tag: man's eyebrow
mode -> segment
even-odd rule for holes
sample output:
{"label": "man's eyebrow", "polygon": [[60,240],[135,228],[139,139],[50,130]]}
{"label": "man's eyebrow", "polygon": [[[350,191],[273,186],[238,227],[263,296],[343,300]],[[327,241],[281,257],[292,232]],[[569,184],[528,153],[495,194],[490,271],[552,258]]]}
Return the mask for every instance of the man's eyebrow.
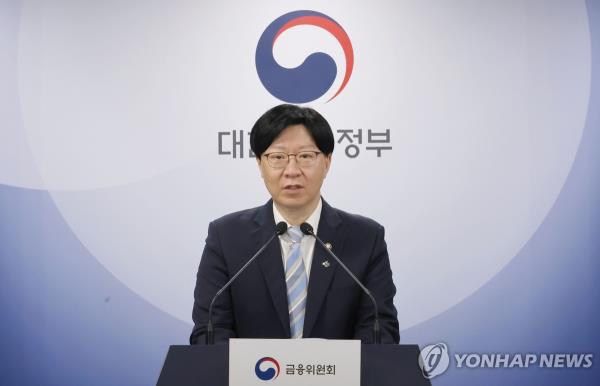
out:
{"label": "man's eyebrow", "polygon": [[299,151],[313,151],[320,152],[320,148],[319,150],[318,147],[314,146],[310,145],[312,146],[304,146],[299,148]]}
{"label": "man's eyebrow", "polygon": [[[317,146],[316,145],[308,144],[309,145],[304,145],[299,147],[300,150],[309,149],[314,149],[315,151],[319,151]],[[268,148],[282,149],[283,151],[286,147],[285,145],[277,144],[273,144]]]}

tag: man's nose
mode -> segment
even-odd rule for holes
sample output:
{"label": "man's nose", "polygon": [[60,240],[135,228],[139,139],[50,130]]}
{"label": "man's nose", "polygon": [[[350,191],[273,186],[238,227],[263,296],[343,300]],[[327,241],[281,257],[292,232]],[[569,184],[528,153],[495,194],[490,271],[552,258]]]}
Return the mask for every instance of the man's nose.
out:
{"label": "man's nose", "polygon": [[284,174],[287,175],[297,175],[301,173],[301,171],[298,165],[295,155],[290,155],[289,158],[288,162],[284,170]]}

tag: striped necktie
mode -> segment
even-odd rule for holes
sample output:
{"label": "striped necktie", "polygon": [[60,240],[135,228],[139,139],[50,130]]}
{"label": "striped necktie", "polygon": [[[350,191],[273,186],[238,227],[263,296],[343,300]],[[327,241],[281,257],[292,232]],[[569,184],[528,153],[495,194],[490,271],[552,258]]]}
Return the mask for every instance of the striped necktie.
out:
{"label": "striped necktie", "polygon": [[307,276],[303,259],[301,255],[301,242],[303,235],[299,227],[290,227],[287,232],[292,242],[291,250],[286,265],[286,281],[290,326],[291,338],[302,338],[303,330],[306,302],[307,288]]}

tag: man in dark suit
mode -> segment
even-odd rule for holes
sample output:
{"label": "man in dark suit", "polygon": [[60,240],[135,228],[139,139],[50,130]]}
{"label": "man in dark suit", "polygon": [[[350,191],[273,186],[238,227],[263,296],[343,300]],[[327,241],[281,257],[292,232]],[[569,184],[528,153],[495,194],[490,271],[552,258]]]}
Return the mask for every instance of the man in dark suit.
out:
{"label": "man in dark suit", "polygon": [[263,206],[227,215],[211,223],[198,271],[193,312],[194,328],[190,337],[190,344],[201,344],[205,341],[208,307],[215,294],[275,232],[275,224],[284,221],[292,227],[268,246],[253,264],[248,267],[215,303],[213,313],[215,342],[224,341],[232,337],[249,338],[297,338],[360,339],[365,343],[373,341],[374,310],[371,301],[348,275],[311,236],[302,235],[298,227],[305,222],[311,225],[316,233],[372,293],[379,307],[382,343],[399,343],[399,331],[396,311],[393,302],[395,290],[382,226],[370,219],[333,208],[321,198],[320,189],[330,166],[334,143],[333,133],[327,121],[313,109],[290,105],[280,105],[266,112],[255,124],[251,133],[251,146],[266,186],[272,198]]}

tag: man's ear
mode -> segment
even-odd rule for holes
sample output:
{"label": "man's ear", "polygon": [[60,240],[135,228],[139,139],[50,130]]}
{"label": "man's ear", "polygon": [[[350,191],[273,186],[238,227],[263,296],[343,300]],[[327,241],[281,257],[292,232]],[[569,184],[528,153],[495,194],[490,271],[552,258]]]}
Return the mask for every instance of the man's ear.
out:
{"label": "man's ear", "polygon": [[260,157],[256,157],[257,164],[261,177],[262,178],[264,179],[263,171],[261,165],[261,161]]}
{"label": "man's ear", "polygon": [[325,176],[326,176],[330,168],[332,160],[332,154],[330,154],[325,156]]}

